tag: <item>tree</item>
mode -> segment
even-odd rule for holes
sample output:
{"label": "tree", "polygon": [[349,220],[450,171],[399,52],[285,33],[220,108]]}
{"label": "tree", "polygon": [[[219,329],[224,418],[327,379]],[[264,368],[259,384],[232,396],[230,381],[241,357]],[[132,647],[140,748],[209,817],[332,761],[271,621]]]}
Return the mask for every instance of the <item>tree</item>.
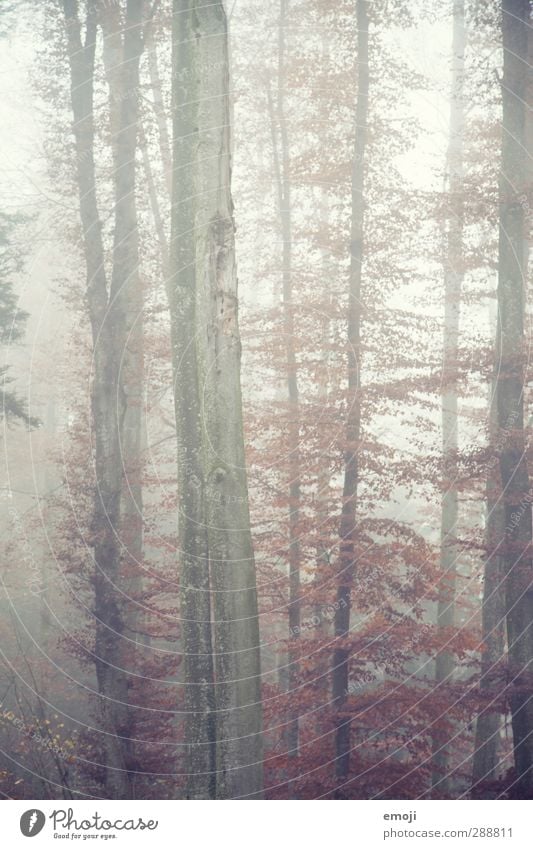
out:
{"label": "tree", "polygon": [[[11,277],[19,264],[10,243],[17,223],[15,218],[0,212],[0,344],[5,345],[10,345],[22,338],[28,314],[19,308]],[[0,369],[0,418],[8,424],[16,421],[22,422],[31,427],[37,427],[38,419],[29,415],[26,406],[16,393],[9,387],[13,380],[8,374],[9,366],[4,364]]]}
{"label": "tree", "polygon": [[[529,602],[531,417],[526,425],[531,373],[523,350],[531,322],[517,277],[526,277],[527,241],[518,224],[532,225],[518,97],[507,95],[502,171],[513,169],[513,192],[499,180],[501,90],[491,65],[500,58],[501,4],[399,0],[394,5],[358,0],[281,0],[276,4],[231,3],[231,57],[225,3],[199,0],[72,0],[36,5],[22,2],[5,53],[17,74],[20,30],[38,56],[32,125],[43,141],[28,173],[40,177],[23,201],[40,217],[25,297],[45,293],[48,306],[32,349],[31,404],[41,404],[43,425],[30,441],[21,427],[4,430],[10,484],[2,532],[3,642],[0,789],[11,797],[62,796],[157,798],[402,798],[531,795],[512,767],[512,742],[499,726],[512,700],[516,761],[529,755],[531,645],[521,632]],[[430,97],[440,116],[448,82],[424,67],[418,39],[449,24],[455,10],[451,113],[440,129],[418,106]],[[529,101],[517,28],[510,30],[513,61],[506,58],[505,85]],[[1,275],[8,321],[16,329],[15,274],[6,266]],[[500,211],[499,364],[492,375]],[[470,36],[463,63],[461,21],[464,12]],[[507,665],[501,623],[507,619],[511,652]],[[487,412],[485,384],[493,378],[492,399]]]}
{"label": "tree", "polygon": [[112,283],[122,303],[124,318],[124,347],[120,369],[125,407],[124,417],[121,426],[121,459],[123,470],[120,525],[122,546],[120,584],[129,603],[124,611],[125,638],[122,642],[122,666],[129,664],[128,643],[138,641],[141,622],[139,596],[142,589],[143,532],[142,448],[143,440],[144,340],[144,296],[139,265],[139,236],[137,230],[136,180],[135,165],[139,131],[139,58],[143,47],[139,25],[142,3],[126,16],[126,26],[132,21],[132,31],[124,30],[120,6],[101,3],[98,16],[103,35],[103,57],[109,92],[109,127],[115,197],[115,218]]}
{"label": "tree", "polygon": [[[298,377],[298,368],[295,351],[295,309],[293,292],[291,198],[290,147],[285,98],[287,83],[286,58],[286,30],[288,26],[289,5],[287,0],[280,0],[278,35],[278,55],[276,108],[269,89],[269,109],[272,128],[272,143],[282,246],[282,282],[281,297],[283,312],[283,326],[285,338],[286,378],[289,423],[288,514],[289,590],[288,614],[289,644],[287,687],[289,694],[295,689],[298,681],[297,651],[293,648],[299,636],[301,620],[300,591],[301,587],[299,527],[301,504],[300,442],[300,419]],[[297,756],[299,743],[299,725],[297,712],[293,712],[287,731],[287,744],[289,755]]]}
{"label": "tree", "polygon": [[196,267],[195,234],[197,180],[194,169],[198,135],[197,114],[200,95],[197,75],[203,72],[196,50],[195,4],[190,0],[175,0],[173,22],[173,189],[170,274],[167,281],[172,337],[172,355],[178,460],[180,617],[181,623],[185,701],[185,722],[187,793],[191,798],[208,798],[216,795],[216,726],[208,538],[206,519],[206,487],[201,410],[201,376],[199,370],[197,343],[198,324],[203,320],[197,320],[198,278]]}
{"label": "tree", "polygon": [[[497,703],[500,695],[501,677],[504,655],[504,630],[505,616],[502,551],[505,533],[504,512],[501,497],[501,490],[496,458],[492,456],[487,473],[486,536],[486,554],[485,558],[482,605],[482,649],[480,687],[481,709],[476,722],[472,776],[472,796],[486,797],[488,793],[496,795],[489,787],[496,779],[501,721],[501,713]],[[490,420],[490,447],[494,451],[497,444],[497,412],[493,397],[495,384],[491,388],[489,416]]]}
{"label": "tree", "polygon": [[[174,5],[175,36],[174,69],[175,109],[173,210],[169,296],[172,327],[179,477],[182,487],[180,533],[182,552],[181,592],[185,650],[196,655],[185,661],[189,705],[193,705],[198,659],[203,657],[205,668],[198,711],[190,723],[209,725],[211,705],[208,602],[210,589],[213,596],[214,627],[212,639],[216,685],[216,794],[218,798],[259,797],[262,792],[262,735],[259,636],[255,571],[249,516],[242,416],[237,288],[231,184],[231,155],[227,18],[221,1],[208,6],[177,0]],[[212,752],[212,731],[206,726],[202,740],[198,731],[192,738],[193,766],[201,746]],[[186,387],[177,385],[182,375],[187,381]],[[189,610],[201,631],[189,621]]]}
{"label": "tree", "polygon": [[355,544],[358,485],[359,481],[358,454],[361,425],[359,392],[360,388],[361,287],[363,258],[366,127],[368,122],[369,77],[368,28],[367,0],[356,0],[358,85],[355,118],[356,126],[355,145],[352,162],[352,208],[350,246],[349,296],[347,320],[348,328],[348,409],[346,425],[346,443],[344,461],[344,478],[337,587],[337,605],[334,622],[336,645],[333,657],[332,684],[332,696],[335,709],[340,713],[336,723],[335,742],[335,771],[340,784],[348,777],[350,757],[350,720],[340,715],[348,694],[349,672],[349,651],[343,644],[350,632],[351,595],[355,566]]}
{"label": "tree", "polygon": [[129,798],[131,794],[128,757],[129,742],[128,677],[121,663],[121,639],[125,630],[120,591],[120,533],[123,480],[121,449],[124,438],[124,422],[128,409],[127,386],[121,364],[127,344],[129,306],[136,304],[137,234],[134,195],[135,190],[136,98],[130,95],[137,89],[139,60],[142,49],[142,0],[127,0],[123,69],[125,94],[120,105],[120,120],[116,140],[118,158],[115,173],[115,227],[111,281],[107,280],[101,222],[98,207],[94,152],[94,79],[98,6],[88,5],[85,25],[85,38],[82,42],[77,0],[63,0],[63,4],[71,78],[71,97],[76,154],[76,167],[87,277],[86,298],[92,334],[94,371],[91,394],[95,449],[96,488],[93,508],[94,580],[96,632],[94,656],[102,713],[105,787],[110,798]]}
{"label": "tree", "polygon": [[532,521],[529,477],[524,432],[524,370],[525,270],[524,225],[525,211],[523,199],[526,166],[525,137],[525,102],[529,8],[528,0],[502,0],[503,77],[502,82],[502,139],[499,187],[500,218],[499,223],[498,310],[496,379],[496,393],[499,429],[501,482],[505,507],[505,539],[503,556],[506,618],[509,664],[510,705],[512,717],[514,755],[516,775],[514,793],[525,799],[533,796],[533,694],[532,690],[533,654],[533,595],[531,568]]}
{"label": "tree", "polygon": [[[445,302],[441,407],[442,427],[443,474],[441,512],[441,535],[440,558],[441,573],[437,617],[437,625],[445,633],[454,626],[454,611],[457,586],[456,576],[459,553],[457,545],[458,494],[457,483],[458,473],[458,404],[457,373],[459,346],[459,327],[464,265],[463,250],[464,207],[463,192],[464,75],[465,25],[463,0],[454,0],[453,6],[452,73],[447,171],[450,209],[446,238],[446,254],[444,276],[444,298]],[[433,741],[433,786],[439,796],[448,796],[450,791],[449,754],[446,740],[436,731]],[[455,663],[453,653],[441,651],[436,655],[435,682],[437,689],[451,681]]]}

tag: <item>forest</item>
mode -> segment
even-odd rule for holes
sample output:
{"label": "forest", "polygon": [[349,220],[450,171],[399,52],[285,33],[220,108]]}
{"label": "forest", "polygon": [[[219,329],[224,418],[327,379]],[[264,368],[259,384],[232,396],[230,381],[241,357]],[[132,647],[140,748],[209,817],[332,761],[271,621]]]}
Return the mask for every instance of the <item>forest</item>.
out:
{"label": "forest", "polygon": [[533,4],[524,0],[21,0],[0,0],[0,422],[0,796],[4,799],[220,800],[533,799],[533,383],[532,342],[533,134]]}

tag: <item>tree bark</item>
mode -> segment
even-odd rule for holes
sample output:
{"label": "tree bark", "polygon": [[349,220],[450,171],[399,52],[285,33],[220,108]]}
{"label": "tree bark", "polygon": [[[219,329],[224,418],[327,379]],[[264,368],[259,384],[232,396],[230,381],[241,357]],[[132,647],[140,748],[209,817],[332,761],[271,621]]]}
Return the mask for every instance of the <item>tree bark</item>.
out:
{"label": "tree bark", "polygon": [[195,1],[193,16],[195,63],[199,73],[197,120],[199,146],[194,164],[196,206],[195,235],[197,290],[197,337],[199,341],[204,435],[207,522],[210,565],[214,598],[217,719],[217,796],[221,798],[259,798],[262,793],[262,723],[259,631],[255,567],[250,526],[244,446],[240,376],[241,344],[239,334],[233,210],[231,191],[231,151],[227,20],[222,1],[207,5]]}
{"label": "tree bark", "polygon": [[[269,105],[282,246],[282,301],[288,412],[288,463],[289,481],[288,488],[289,504],[288,519],[289,587],[288,625],[289,635],[288,666],[286,680],[289,697],[298,685],[298,645],[300,634],[301,614],[300,591],[300,554],[299,531],[301,495],[299,435],[300,421],[298,375],[294,341],[295,332],[292,275],[292,243],[290,151],[288,127],[285,107],[286,67],[286,48],[285,33],[289,7],[288,0],[280,0],[280,11],[278,29],[278,76],[276,110],[269,90]],[[294,757],[299,753],[299,723],[298,710],[291,710],[285,737],[288,755]]]}
{"label": "tree bark", "polygon": [[100,3],[99,20],[103,34],[103,57],[109,89],[109,111],[116,207],[113,261],[113,275],[118,298],[122,300],[125,323],[125,336],[121,367],[121,377],[126,403],[121,440],[121,454],[123,466],[123,479],[121,505],[121,586],[123,590],[123,614],[125,630],[122,652],[122,666],[131,663],[132,651],[143,628],[142,599],[143,579],[143,514],[142,459],[143,429],[142,405],[144,374],[143,290],[138,268],[139,260],[134,162],[140,133],[139,98],[139,59],[143,48],[140,29],[142,1],[134,6],[135,22],[130,9],[124,32],[119,6]]}
{"label": "tree bark", "polygon": [[[318,533],[314,582],[319,593],[327,576],[331,556],[327,540],[322,538],[327,532],[328,520],[330,507],[329,496],[332,476],[332,472],[327,455],[320,458],[316,484],[316,527]],[[332,305],[332,296],[329,290],[329,281],[335,272],[328,249],[324,246],[321,250],[322,270],[322,285],[326,300],[325,311],[320,323],[320,342],[321,358],[317,389],[317,403],[320,409],[327,409],[330,389],[329,370],[330,372],[331,324],[330,312]],[[315,729],[317,736],[323,731],[326,706],[329,704],[329,670],[330,666],[329,651],[320,651],[316,654],[315,689],[317,696],[317,709],[315,715]],[[316,629],[318,638],[324,641],[324,645],[328,645],[331,640],[331,618],[328,614],[328,606],[319,600],[314,605],[315,616],[318,621]],[[330,215],[327,188],[321,188],[320,193],[321,214],[320,219],[324,241],[329,228]],[[326,45],[324,51],[324,62],[329,64],[329,52]]]}
{"label": "tree bark", "polygon": [[[262,794],[262,730],[259,635],[255,573],[248,505],[240,382],[240,344],[237,316],[237,293],[231,175],[227,25],[223,4],[174,1],[174,177],[171,250],[172,270],[169,287],[171,313],[179,456],[181,567],[181,614],[185,650],[184,669],[189,718],[187,740],[191,742],[196,768],[203,762],[203,773],[211,771],[216,757],[216,783],[199,790],[221,798],[258,797]],[[216,728],[214,707],[212,641],[216,674]],[[213,594],[214,640],[211,633],[210,590]]]}
{"label": "tree bark", "polygon": [[[136,123],[132,121],[131,102],[123,101],[117,144],[120,166],[115,176],[115,226],[112,279],[108,286],[97,200],[94,160],[94,123],[93,104],[97,6],[88,5],[85,40],[82,44],[77,0],[63,0],[71,78],[71,94],[78,188],[87,274],[87,301],[93,337],[93,378],[91,392],[94,437],[96,489],[93,514],[95,617],[95,663],[101,711],[104,784],[106,795],[111,798],[131,798],[129,738],[128,677],[121,665],[121,642],[124,632],[120,578],[120,533],[123,474],[121,455],[124,421],[128,409],[127,392],[121,372],[121,359],[125,351],[128,322],[126,312],[131,278],[137,273],[137,238],[134,196],[135,170]],[[140,33],[142,0],[127,0],[125,52],[129,59],[127,72],[130,84],[134,88],[142,42]]]}
{"label": "tree bark", "polygon": [[500,206],[499,234],[497,399],[498,419],[500,431],[500,468],[505,510],[505,546],[504,551],[505,597],[514,756],[516,775],[514,794],[524,798],[533,798],[533,702],[532,679],[533,639],[533,599],[531,551],[532,520],[530,488],[524,431],[524,379],[525,253],[525,207],[523,201],[526,171],[525,130],[525,83],[527,76],[527,35],[529,8],[528,0],[502,0],[502,29],[504,56],[502,90],[503,124],[501,170],[499,184]]}
{"label": "tree bark", "polygon": [[355,568],[355,548],[357,505],[357,493],[359,478],[358,454],[361,428],[360,405],[360,380],[361,294],[364,224],[365,155],[367,138],[369,82],[369,68],[368,3],[364,0],[356,0],[358,86],[356,106],[356,120],[354,154],[352,164],[350,258],[348,305],[348,384],[346,433],[345,438],[343,500],[340,527],[340,543],[334,628],[337,645],[333,653],[332,694],[335,716],[335,773],[340,785],[348,778],[350,767],[350,720],[342,714],[348,692],[350,651],[345,644],[350,632],[351,594]]}
{"label": "tree bark", "polygon": [[158,129],[159,143],[165,183],[170,198],[172,191],[172,167],[171,144],[168,131],[162,88],[156,44],[153,35],[153,19],[147,25],[145,32],[145,45],[148,61],[150,81],[153,97],[153,106]]}
{"label": "tree bark", "polygon": [[201,67],[196,50],[196,21],[194,0],[175,0],[173,23],[173,178],[170,258],[170,273],[167,284],[171,323],[174,396],[178,452],[179,534],[180,558],[180,611],[184,685],[187,794],[189,798],[214,798],[216,793],[216,727],[209,563],[201,400],[202,386],[197,353],[197,337],[203,317],[196,318],[198,281],[194,227],[197,203],[195,174],[200,138],[198,124]]}
{"label": "tree bark", "polygon": [[[487,496],[486,553],[482,607],[482,638],[483,644],[481,662],[480,695],[486,699],[498,694],[501,685],[496,673],[504,655],[504,633],[505,613],[503,595],[503,564],[501,549],[505,533],[504,510],[500,495],[500,480],[498,469],[491,465],[488,470],[486,492]],[[492,793],[483,786],[496,780],[497,774],[501,714],[489,703],[477,717],[472,778],[472,797],[487,798]],[[489,409],[490,423],[490,445],[495,448],[497,435],[497,411],[491,396]]]}
{"label": "tree bark", "polygon": [[[464,0],[453,0],[452,79],[450,106],[449,141],[447,160],[449,196],[449,214],[446,238],[446,252],[444,280],[444,299],[445,303],[441,405],[442,435],[443,491],[441,505],[440,577],[438,591],[437,626],[444,636],[454,626],[457,564],[459,553],[457,541],[458,497],[457,485],[458,467],[458,403],[457,378],[460,313],[463,278],[463,237],[464,215],[463,182],[464,89],[464,55],[466,42],[464,12]],[[436,731],[432,735],[432,787],[438,797],[448,797],[451,791],[449,742]],[[444,649],[437,653],[435,669],[435,687],[439,690],[452,680],[454,667],[454,655]]]}

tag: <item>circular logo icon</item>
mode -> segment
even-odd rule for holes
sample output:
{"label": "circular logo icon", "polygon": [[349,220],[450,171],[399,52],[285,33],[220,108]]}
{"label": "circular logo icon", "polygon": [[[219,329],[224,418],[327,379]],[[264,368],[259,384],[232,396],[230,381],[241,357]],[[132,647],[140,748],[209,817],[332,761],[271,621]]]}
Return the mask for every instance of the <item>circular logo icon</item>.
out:
{"label": "circular logo icon", "polygon": [[20,821],[20,829],[23,835],[27,837],[33,837],[40,833],[45,824],[46,818],[44,813],[37,809],[31,809],[22,814]]}

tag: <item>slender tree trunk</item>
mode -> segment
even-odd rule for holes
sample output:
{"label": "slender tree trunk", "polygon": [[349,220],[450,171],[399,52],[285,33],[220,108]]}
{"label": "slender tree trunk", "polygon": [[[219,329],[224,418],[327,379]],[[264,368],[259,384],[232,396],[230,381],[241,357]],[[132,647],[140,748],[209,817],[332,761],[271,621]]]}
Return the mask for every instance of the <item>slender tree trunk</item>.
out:
{"label": "slender tree trunk", "polygon": [[231,152],[227,21],[222,1],[207,5],[197,0],[193,15],[195,66],[199,71],[197,126],[201,144],[194,163],[196,207],[195,234],[197,293],[197,334],[200,352],[205,461],[207,521],[210,565],[214,598],[217,719],[217,796],[257,798],[262,794],[262,729],[260,649],[255,568],[250,526],[244,446],[240,376],[241,343],[239,335],[233,211],[231,192]]}
{"label": "slender tree trunk", "polygon": [[[329,569],[330,557],[328,546],[323,537],[327,532],[328,519],[330,511],[329,496],[332,473],[327,457],[321,456],[317,472],[316,521],[318,536],[316,552],[316,568],[314,580],[319,593]],[[321,249],[323,293],[327,295],[324,315],[321,320],[320,341],[321,359],[317,384],[317,403],[320,408],[326,409],[330,390],[329,371],[330,366],[331,326],[330,311],[332,304],[332,297],[329,291],[329,283],[334,273],[328,248]],[[325,651],[316,654],[315,688],[317,696],[318,709],[315,715],[315,730],[318,735],[324,726],[324,712],[329,700],[329,679],[330,659]],[[317,600],[314,606],[315,617],[318,622],[316,629],[318,638],[324,640],[325,644],[331,640],[331,617],[328,613],[328,606]],[[323,188],[320,193],[321,197],[321,225],[325,239],[329,224],[328,188]],[[329,63],[329,53],[326,46],[324,50],[324,62]]]}
{"label": "slender tree trunk", "polygon": [[[294,339],[295,328],[292,277],[292,242],[290,152],[288,127],[285,105],[285,90],[287,86],[285,33],[289,7],[288,0],[280,0],[280,13],[278,29],[278,79],[276,109],[269,91],[269,106],[272,136],[275,174],[277,187],[282,245],[282,301],[285,350],[288,411],[289,503],[288,526],[289,558],[289,643],[287,685],[289,695],[298,685],[298,647],[301,619],[300,586],[300,554],[299,529],[301,494],[299,437],[300,421],[298,378]],[[299,719],[297,710],[291,710],[286,737],[288,756],[297,756],[299,747]]]}
{"label": "slender tree trunk", "polygon": [[[505,533],[504,510],[500,495],[500,478],[497,467],[489,466],[486,491],[487,497],[486,546],[487,550],[485,563],[482,608],[482,636],[483,644],[481,662],[480,695],[485,699],[497,696],[501,684],[496,673],[503,659],[504,649],[504,629],[505,613],[502,589],[503,585],[503,563],[501,548]],[[496,779],[501,721],[501,712],[494,709],[489,700],[488,706],[483,708],[476,721],[476,729],[472,779],[472,797],[487,798],[488,793],[484,785]],[[489,413],[490,419],[490,445],[495,447],[497,435],[497,411],[491,396]]]}
{"label": "slender tree trunk", "polygon": [[161,157],[166,187],[170,198],[172,190],[172,163],[171,144],[168,130],[157,50],[156,44],[153,33],[153,19],[148,22],[145,31],[145,50],[148,60],[150,83],[153,99],[153,106],[157,124]]}
{"label": "slender tree trunk", "polygon": [[[329,490],[331,482],[331,470],[326,458],[321,457],[317,477],[316,514],[316,524],[318,535],[316,554],[316,568],[314,580],[318,593],[323,592],[324,573],[329,570],[330,555],[322,536],[326,531],[329,509]],[[316,695],[316,711],[314,715],[314,726],[317,737],[323,732],[327,709],[329,705],[329,678],[330,662],[329,649],[315,653],[314,688]],[[324,371],[320,378],[317,396],[318,403],[326,406],[328,398],[328,381],[327,377],[330,322],[326,317],[322,324],[322,329],[323,363],[321,367]],[[318,600],[314,603],[314,623],[316,623],[316,637],[329,647],[331,640],[331,617],[328,613],[330,606]],[[324,260],[324,271],[327,264]]]}
{"label": "slender tree trunk", "polygon": [[504,558],[506,615],[514,754],[516,777],[515,794],[525,798],[533,798],[533,694],[532,690],[533,630],[533,600],[531,550],[532,523],[530,486],[525,452],[524,421],[524,343],[525,289],[524,242],[525,228],[523,195],[525,187],[526,154],[525,147],[525,81],[527,77],[527,32],[530,6],[527,0],[502,0],[502,25],[504,56],[502,91],[503,119],[502,156],[499,190],[500,200],[498,299],[498,322],[497,403],[501,445],[500,466],[505,507],[505,545]]}
{"label": "slender tree trunk", "polygon": [[[153,98],[153,108],[158,129],[158,144],[166,193],[166,197],[172,200],[172,151],[165,110],[156,41],[154,37],[154,18],[159,5],[157,1],[153,3],[151,15],[145,26],[144,35],[144,51],[147,56],[150,82]],[[140,120],[140,145],[142,150],[143,164],[146,179],[147,189],[157,237],[160,247],[163,272],[166,280],[168,275],[169,265],[169,248],[161,208],[161,200],[156,187],[148,142],[145,132],[143,120]],[[146,117],[146,104],[143,116]]]}
{"label": "slender tree trunk", "polygon": [[[288,0],[280,0],[278,89],[278,111],[281,143],[282,191],[280,198],[280,213],[283,245],[282,266],[283,284],[282,293],[284,334],[286,342],[287,389],[289,412],[289,616],[289,665],[288,686],[290,695],[298,685],[299,674],[297,642],[299,638],[301,619],[300,586],[300,556],[299,527],[301,494],[299,432],[300,428],[299,391],[294,339],[295,330],[292,276],[292,243],[290,158],[288,128],[284,104],[284,90],[287,85],[285,61],[285,28],[287,24]],[[292,710],[288,736],[288,753],[292,756],[298,755],[299,741],[299,723],[298,712]]]}
{"label": "slender tree trunk", "polygon": [[[94,131],[93,98],[97,7],[89,4],[83,44],[76,0],[63,0],[71,78],[71,93],[79,195],[87,273],[87,300],[93,336],[93,359],[92,406],[95,447],[96,490],[93,517],[95,576],[95,662],[102,719],[102,738],[105,792],[111,798],[129,798],[131,794],[129,740],[128,677],[121,665],[121,642],[125,631],[120,588],[120,532],[123,473],[121,456],[124,421],[128,407],[127,392],[120,366],[126,345],[128,321],[126,313],[130,282],[137,272],[137,227],[134,201],[136,126],[131,114],[132,100],[121,103],[121,120],[117,141],[120,166],[115,176],[115,226],[112,279],[108,287],[97,202],[94,160]],[[141,47],[142,0],[127,0],[125,52],[129,88],[134,90]]]}
{"label": "slender tree trunk", "polygon": [[335,772],[340,785],[348,777],[350,769],[350,720],[342,713],[348,692],[350,652],[345,643],[350,633],[351,594],[355,567],[355,547],[357,504],[357,493],[359,478],[358,454],[361,428],[360,409],[360,382],[361,288],[363,259],[365,158],[368,116],[369,68],[368,3],[364,0],[356,0],[358,84],[356,110],[355,144],[352,167],[350,255],[348,306],[348,384],[346,434],[345,439],[343,500],[340,527],[340,542],[334,627],[337,644],[333,654],[332,695],[336,713],[335,730]]}
{"label": "slender tree trunk", "polygon": [[169,271],[169,251],[168,240],[166,235],[162,213],[154,177],[149,150],[143,124],[141,120],[139,141],[142,152],[143,168],[146,181],[146,186],[156,234],[159,245],[161,256],[161,266],[165,280],[167,279]]}
{"label": "slender tree trunk", "polygon": [[[464,82],[464,56],[466,39],[464,13],[464,0],[453,0],[452,83],[450,107],[449,143],[447,156],[449,199],[449,211],[444,278],[444,299],[445,303],[441,408],[442,432],[443,491],[441,505],[441,528],[440,573],[437,624],[444,637],[454,627],[457,561],[459,556],[457,543],[458,493],[457,489],[458,415],[457,373],[461,294],[463,279],[463,233],[464,211],[463,186]],[[432,783],[435,794],[440,797],[448,797],[451,792],[449,743],[436,731],[433,736]],[[454,655],[444,649],[436,655],[435,685],[438,690],[453,680]]]}
{"label": "slender tree trunk", "polygon": [[142,2],[129,12],[132,25],[124,30],[119,6],[102,3],[99,16],[103,34],[103,54],[110,95],[109,104],[111,142],[113,158],[116,205],[113,273],[118,298],[122,299],[125,322],[125,339],[121,367],[121,382],[124,388],[126,406],[122,428],[121,449],[124,476],[121,503],[121,537],[122,543],[121,586],[124,592],[123,611],[125,630],[122,652],[122,667],[131,664],[134,646],[143,627],[142,603],[143,577],[143,511],[142,466],[143,422],[142,416],[144,361],[143,293],[138,267],[139,261],[134,164],[139,132],[139,59],[142,49],[140,25]]}
{"label": "slender tree trunk", "polygon": [[[143,298],[139,268],[138,231],[135,193],[136,185],[136,158],[139,118],[139,62],[143,47],[142,36],[143,0],[127,0],[125,23],[109,20],[109,7],[103,2],[101,16],[104,44],[110,39],[114,44],[119,65],[113,64],[110,82],[110,112],[114,161],[115,215],[111,293],[117,300],[124,323],[119,378],[124,400],[124,410],[119,432],[122,472],[122,486],[120,512],[120,527],[122,543],[120,574],[122,617],[124,629],[119,641],[120,666],[126,670],[134,655],[133,650],[142,619],[141,613],[143,577],[142,567],[143,555],[142,448],[142,402],[144,367],[143,342]],[[123,743],[128,763],[133,763],[133,744],[125,738]],[[132,734],[132,714],[129,710],[128,729]]]}
{"label": "slender tree trunk", "polygon": [[201,382],[197,352],[197,336],[203,320],[195,318],[198,283],[194,224],[196,216],[196,159],[200,137],[197,120],[200,91],[199,75],[203,73],[196,50],[196,21],[194,0],[175,0],[173,23],[173,187],[170,256],[171,267],[167,285],[171,322],[175,409],[178,453],[179,531],[180,559],[180,607],[183,679],[184,683],[187,795],[191,798],[213,798],[216,793],[216,744],[215,699],[211,623],[211,608],[203,442],[201,402]]}
{"label": "slender tree trunk", "polygon": [[121,323],[117,304],[109,305],[100,222],[97,208],[93,147],[94,133],[93,110],[94,57],[96,38],[96,24],[94,6],[88,13],[85,42],[82,46],[76,0],[64,0],[63,4],[67,29],[70,66],[78,183],[87,270],[87,297],[92,328],[94,351],[94,373],[92,387],[92,407],[95,442],[96,489],[93,518],[95,573],[95,615],[96,623],[95,662],[102,717],[102,745],[104,764],[104,789],[110,798],[128,798],[129,782],[121,736],[126,731],[127,719],[125,711],[127,684],[119,670],[118,641],[123,625],[116,589],[119,566],[119,555],[116,531],[119,525],[121,485],[119,430],[117,415],[123,412],[122,397],[119,388],[115,346],[112,329]]}
{"label": "slender tree trunk", "polygon": [[[42,654],[47,657],[50,653],[50,642],[53,638],[54,628],[50,614],[50,604],[54,594],[53,586],[55,574],[47,557],[43,557],[40,572],[40,589],[37,600],[39,607],[39,627],[38,644]],[[40,481],[42,496],[42,505],[41,510],[43,525],[49,522],[51,527],[53,521],[47,497],[58,487],[60,480],[56,465],[50,460],[42,464],[40,472]],[[48,399],[43,423],[50,444],[57,439],[57,427],[56,400],[53,396]],[[36,671],[39,681],[38,692],[42,695],[47,695],[49,680],[49,665],[41,659]],[[53,332],[53,328],[49,328],[49,332]]]}

